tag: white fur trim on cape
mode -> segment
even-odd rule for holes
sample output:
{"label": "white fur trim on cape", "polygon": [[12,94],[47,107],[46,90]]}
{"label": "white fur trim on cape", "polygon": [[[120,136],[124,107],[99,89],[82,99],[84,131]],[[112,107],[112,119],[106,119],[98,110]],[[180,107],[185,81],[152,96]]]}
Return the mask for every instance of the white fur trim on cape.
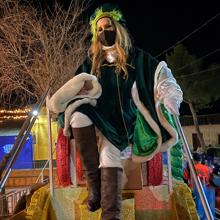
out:
{"label": "white fur trim on cape", "polygon": [[[75,76],[63,85],[48,101],[47,99],[47,106],[49,110],[55,113],[57,113],[64,112],[69,102],[75,99],[82,98],[88,98],[95,99],[99,98],[102,92],[101,86],[98,82],[96,76],[90,74],[84,73],[82,73]],[[77,95],[79,92],[83,87],[86,80],[91,80],[92,82],[93,87],[89,92],[88,94],[84,95]]]}
{"label": "white fur trim on cape", "polygon": [[159,98],[157,95],[157,90],[156,90],[160,72],[162,68],[167,66],[166,62],[162,61],[158,65],[155,72],[154,83],[154,94],[155,106],[158,117],[161,124],[169,133],[172,137],[167,141],[163,143],[162,142],[162,138],[159,126],[157,124],[151,116],[149,112],[142,102],[140,100],[138,92],[136,86],[136,81],[134,84],[132,88],[132,97],[136,106],[150,126],[157,136],[157,141],[158,145],[155,151],[151,154],[147,156],[138,156],[133,154],[132,156],[132,160],[136,162],[143,162],[147,161],[151,159],[155,156],[156,153],[165,151],[177,143],[178,137],[178,135],[176,131],[168,122],[162,113],[160,106],[161,102],[160,103]]}

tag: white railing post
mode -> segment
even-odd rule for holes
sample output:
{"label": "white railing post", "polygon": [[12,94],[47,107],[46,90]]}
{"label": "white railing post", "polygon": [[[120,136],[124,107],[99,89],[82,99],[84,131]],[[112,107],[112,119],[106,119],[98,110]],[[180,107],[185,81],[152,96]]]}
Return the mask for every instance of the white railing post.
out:
{"label": "white railing post", "polygon": [[71,149],[71,164],[72,166],[70,167],[72,171],[71,174],[73,185],[75,187],[77,187],[77,182],[76,167],[76,151],[75,140],[74,138],[71,142],[70,147],[71,147],[70,151]]}
{"label": "white railing post", "polygon": [[170,153],[170,149],[168,149],[167,152],[167,162],[168,176],[168,192],[171,193],[172,193],[173,189],[172,176],[172,171],[171,160]]}
{"label": "white railing post", "polygon": [[50,191],[52,197],[53,195],[53,164],[52,149],[52,138],[51,123],[51,118],[49,109],[47,107],[47,113],[48,129],[48,144],[49,160],[49,171],[50,187]]}
{"label": "white railing post", "polygon": [[41,183],[45,182],[44,181],[44,175],[42,171],[41,176],[40,180],[41,178]]}

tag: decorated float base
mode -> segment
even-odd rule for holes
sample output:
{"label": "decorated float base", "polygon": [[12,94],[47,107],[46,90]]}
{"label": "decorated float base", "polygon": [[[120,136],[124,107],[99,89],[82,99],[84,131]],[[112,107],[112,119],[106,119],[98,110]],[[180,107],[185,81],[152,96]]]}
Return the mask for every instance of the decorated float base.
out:
{"label": "decorated float base", "polygon": [[[72,219],[79,220],[97,220],[101,219],[101,209],[100,209],[95,212],[89,212],[87,209],[85,202],[88,195],[88,193],[85,187],[79,187],[75,188],[69,187],[65,187],[67,188],[63,188],[55,189],[55,194],[51,201],[55,211],[57,218],[57,219],[74,220]],[[131,220],[135,219],[135,212],[134,193],[130,191],[126,191],[128,192],[123,192],[122,210],[122,214],[121,219],[124,220]]]}
{"label": "decorated float base", "polygon": [[[191,193],[188,187],[182,183],[174,185],[172,194],[168,195],[168,186],[166,185],[142,187],[144,188],[141,190],[124,190],[122,194],[123,195],[121,220],[168,220],[180,220],[184,219],[191,220],[199,220]],[[101,219],[101,208],[95,212],[89,212],[86,207],[85,202],[87,195],[87,191],[85,187],[78,187],[76,188],[72,187],[58,188],[54,189],[54,194],[52,198],[49,192],[49,186],[44,186],[34,193],[28,206],[26,211],[26,215],[24,219],[43,220],[97,220]]]}

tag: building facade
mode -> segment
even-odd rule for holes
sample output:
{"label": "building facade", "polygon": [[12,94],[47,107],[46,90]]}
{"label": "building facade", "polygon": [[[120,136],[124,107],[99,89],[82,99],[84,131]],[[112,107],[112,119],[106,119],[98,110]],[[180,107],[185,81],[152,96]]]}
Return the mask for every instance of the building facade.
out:
{"label": "building facade", "polygon": [[[200,130],[203,136],[206,146],[215,146],[213,147],[219,146],[220,148],[220,117],[219,113],[214,115],[202,115],[198,116],[198,121]],[[191,149],[198,147],[199,147],[198,138],[197,139],[196,129],[193,122],[192,116],[182,116],[180,119],[186,138]]]}

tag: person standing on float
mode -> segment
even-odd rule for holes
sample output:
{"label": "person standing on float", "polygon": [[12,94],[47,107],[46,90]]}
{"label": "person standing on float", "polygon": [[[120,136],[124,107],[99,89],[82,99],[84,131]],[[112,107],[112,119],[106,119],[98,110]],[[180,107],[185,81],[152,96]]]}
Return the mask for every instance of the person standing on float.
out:
{"label": "person standing on float", "polygon": [[[164,61],[160,62],[154,58],[148,53],[134,45],[128,32],[123,14],[117,6],[109,4],[104,4],[96,9],[90,20],[92,36],[91,43],[87,57],[83,63],[78,69],[74,77],[76,81],[81,81],[83,77],[89,75],[96,79],[101,86],[100,97],[98,97],[96,105],[87,102],[83,103],[72,111],[71,116],[69,122],[65,124],[65,127],[71,126],[72,133],[79,150],[84,167],[86,171],[86,179],[88,184],[89,194],[87,202],[87,206],[90,211],[95,211],[101,207],[102,209],[102,220],[116,220],[120,219],[121,209],[121,197],[123,168],[120,157],[122,151],[128,146],[132,146],[132,160],[136,162],[142,162],[150,160],[156,153],[165,151],[169,148],[175,145],[178,141],[178,136],[173,124],[172,114],[179,115],[179,108],[182,101],[182,92],[180,88],[167,65]],[[93,88],[94,85],[87,77],[84,81],[84,85],[77,94],[86,96]],[[72,105],[68,105],[68,112],[71,112],[69,108]]]}

